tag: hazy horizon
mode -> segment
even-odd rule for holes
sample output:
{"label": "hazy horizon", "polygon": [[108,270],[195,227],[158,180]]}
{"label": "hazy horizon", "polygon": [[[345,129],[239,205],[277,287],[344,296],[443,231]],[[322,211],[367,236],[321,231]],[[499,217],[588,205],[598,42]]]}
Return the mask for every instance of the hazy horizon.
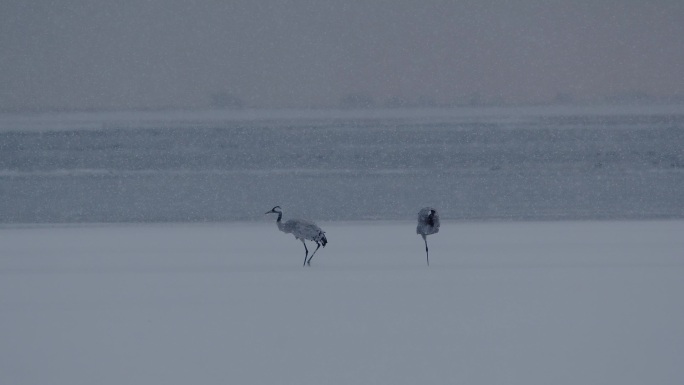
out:
{"label": "hazy horizon", "polygon": [[251,2],[247,1],[186,3],[179,1],[116,2],[70,0],[58,3],[5,1],[0,6],[0,110],[205,108],[210,107],[303,108],[374,106],[382,107],[562,103],[582,103],[611,100],[680,100],[684,94],[684,3],[673,1],[634,2],[605,0],[574,3],[530,1],[511,3],[504,1],[419,2],[375,1],[348,4],[328,1]]}

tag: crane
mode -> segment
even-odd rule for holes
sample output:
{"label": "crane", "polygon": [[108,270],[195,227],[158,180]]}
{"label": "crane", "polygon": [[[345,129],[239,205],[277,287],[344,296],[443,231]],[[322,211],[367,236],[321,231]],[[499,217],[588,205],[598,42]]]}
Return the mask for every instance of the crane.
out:
{"label": "crane", "polygon": [[[321,245],[325,247],[328,241],[323,230],[313,222],[301,219],[291,219],[284,222],[281,221],[283,213],[279,205],[264,214],[276,213],[278,216],[276,222],[279,230],[287,234],[293,234],[295,238],[301,241],[305,248],[305,256],[303,266],[310,266],[311,260]],[[307,260],[308,254],[308,249],[306,245],[305,240],[313,241],[317,244],[317,248]]]}
{"label": "crane", "polygon": [[427,235],[435,234],[439,232],[440,223],[438,214],[436,210],[430,207],[425,207],[419,211],[418,216],[418,224],[416,229],[416,233],[422,236],[425,243],[426,254],[427,264],[429,267],[429,257],[427,239]]}

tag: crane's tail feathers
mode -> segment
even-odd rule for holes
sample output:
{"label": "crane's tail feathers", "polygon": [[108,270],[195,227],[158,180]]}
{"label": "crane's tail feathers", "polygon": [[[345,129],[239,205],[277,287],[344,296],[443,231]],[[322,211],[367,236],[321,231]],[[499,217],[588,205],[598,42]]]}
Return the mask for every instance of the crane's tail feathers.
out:
{"label": "crane's tail feathers", "polygon": [[324,232],[321,232],[320,234],[321,238],[320,241],[322,246],[325,247],[328,242]]}

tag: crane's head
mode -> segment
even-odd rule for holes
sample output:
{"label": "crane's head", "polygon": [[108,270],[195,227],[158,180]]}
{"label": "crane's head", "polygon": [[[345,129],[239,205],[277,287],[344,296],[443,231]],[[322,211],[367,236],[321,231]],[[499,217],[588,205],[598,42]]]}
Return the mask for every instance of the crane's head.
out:
{"label": "crane's head", "polygon": [[280,206],[276,206],[271,209],[271,210],[266,212],[265,214],[274,213],[282,213]]}

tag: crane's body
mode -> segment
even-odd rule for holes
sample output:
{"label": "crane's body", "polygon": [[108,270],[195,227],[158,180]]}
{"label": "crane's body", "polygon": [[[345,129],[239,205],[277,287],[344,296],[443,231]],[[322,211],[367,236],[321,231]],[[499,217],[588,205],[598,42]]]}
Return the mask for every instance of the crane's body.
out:
{"label": "crane's body", "polygon": [[[277,213],[278,215],[276,222],[279,230],[287,234],[293,234],[294,237],[302,242],[305,248],[305,253],[304,266],[310,265],[311,260],[320,246],[325,247],[328,241],[323,230],[313,222],[301,219],[292,219],[282,222],[282,212],[279,206],[276,206],[265,214],[273,213]],[[311,257],[308,257],[308,249],[304,240],[314,241],[317,245],[316,250],[312,253]]]}
{"label": "crane's body", "polygon": [[429,266],[429,255],[427,241],[427,235],[435,234],[439,232],[440,225],[439,216],[436,210],[430,207],[425,207],[419,211],[418,218],[418,224],[416,229],[416,233],[422,236],[425,243],[427,265]]}

